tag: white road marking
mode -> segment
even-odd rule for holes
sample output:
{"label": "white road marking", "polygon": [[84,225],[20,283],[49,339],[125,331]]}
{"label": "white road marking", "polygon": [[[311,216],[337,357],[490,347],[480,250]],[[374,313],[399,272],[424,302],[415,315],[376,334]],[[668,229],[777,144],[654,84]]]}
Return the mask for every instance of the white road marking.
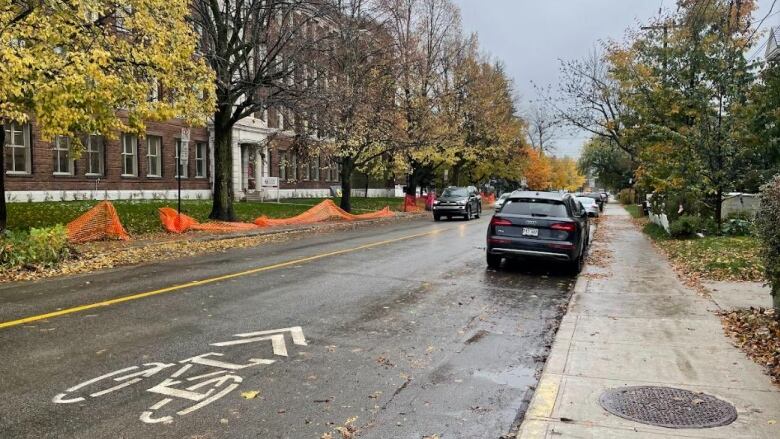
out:
{"label": "white road marking", "polygon": [[292,337],[293,343],[296,345],[307,345],[302,329],[299,325],[294,327],[280,329],[260,331],[247,333],[237,334],[234,336],[239,337],[253,337],[257,336],[273,334],[283,332],[290,332]]}
{"label": "white road marking", "polygon": [[228,341],[224,342],[213,343],[210,345],[221,347],[252,343],[254,342],[266,340],[271,340],[272,344],[273,352],[275,355],[288,356],[283,334],[275,334],[275,335],[255,337]]}

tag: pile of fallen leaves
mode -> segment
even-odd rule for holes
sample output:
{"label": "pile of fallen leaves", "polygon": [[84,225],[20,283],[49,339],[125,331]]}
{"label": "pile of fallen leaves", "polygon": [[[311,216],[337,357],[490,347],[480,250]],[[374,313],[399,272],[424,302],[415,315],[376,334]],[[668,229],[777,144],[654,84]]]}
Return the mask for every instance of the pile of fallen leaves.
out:
{"label": "pile of fallen leaves", "polygon": [[660,240],[655,242],[675,263],[679,264],[684,272],[690,275],[718,281],[764,281],[764,267],[760,255],[760,246],[756,239],[727,237],[706,237],[689,240]]}
{"label": "pile of fallen leaves", "polygon": [[780,383],[780,322],[773,309],[751,308],[749,309],[742,309],[719,313],[725,333],[734,341],[735,345],[745,352],[753,361],[764,367],[775,383]]}

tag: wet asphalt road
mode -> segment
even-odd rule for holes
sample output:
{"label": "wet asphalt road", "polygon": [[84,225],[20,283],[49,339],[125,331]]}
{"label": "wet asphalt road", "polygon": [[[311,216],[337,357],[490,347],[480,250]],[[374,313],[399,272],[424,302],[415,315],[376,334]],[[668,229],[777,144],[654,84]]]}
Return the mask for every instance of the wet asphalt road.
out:
{"label": "wet asphalt road", "polygon": [[[430,219],[369,226],[259,247],[62,279],[0,286],[0,322],[262,267],[272,268],[147,297],[0,330],[0,438],[319,438],[350,420],[361,438],[500,438],[515,427],[532,392],[556,322],[575,279],[546,264],[515,263],[497,272],[485,270],[484,237],[487,219],[476,220],[433,223]],[[271,340],[268,333],[236,337],[240,334],[301,326],[306,345],[287,332]],[[81,383],[120,369],[128,370],[79,387]],[[138,374],[152,369],[156,361],[159,373]]]}

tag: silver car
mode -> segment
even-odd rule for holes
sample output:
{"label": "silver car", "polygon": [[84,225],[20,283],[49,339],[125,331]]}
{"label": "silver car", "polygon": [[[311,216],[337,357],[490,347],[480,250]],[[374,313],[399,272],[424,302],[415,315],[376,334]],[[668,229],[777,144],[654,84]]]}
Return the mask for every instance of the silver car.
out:
{"label": "silver car", "polygon": [[502,206],[509,197],[511,194],[511,192],[504,192],[495,202],[495,206],[494,204],[495,210],[496,212],[500,211]]}
{"label": "silver car", "polygon": [[585,197],[580,196],[576,197],[576,201],[580,202],[587,213],[588,217],[599,217],[600,212],[599,211],[599,207],[595,199],[589,197]]}

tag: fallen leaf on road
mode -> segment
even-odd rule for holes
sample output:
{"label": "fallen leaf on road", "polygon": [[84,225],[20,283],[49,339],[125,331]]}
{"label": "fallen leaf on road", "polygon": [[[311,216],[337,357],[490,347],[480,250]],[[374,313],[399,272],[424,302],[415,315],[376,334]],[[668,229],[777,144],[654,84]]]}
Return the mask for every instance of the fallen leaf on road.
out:
{"label": "fallen leaf on road", "polygon": [[242,397],[245,399],[252,399],[256,398],[259,394],[261,392],[257,391],[247,391],[241,393],[241,397]]}

